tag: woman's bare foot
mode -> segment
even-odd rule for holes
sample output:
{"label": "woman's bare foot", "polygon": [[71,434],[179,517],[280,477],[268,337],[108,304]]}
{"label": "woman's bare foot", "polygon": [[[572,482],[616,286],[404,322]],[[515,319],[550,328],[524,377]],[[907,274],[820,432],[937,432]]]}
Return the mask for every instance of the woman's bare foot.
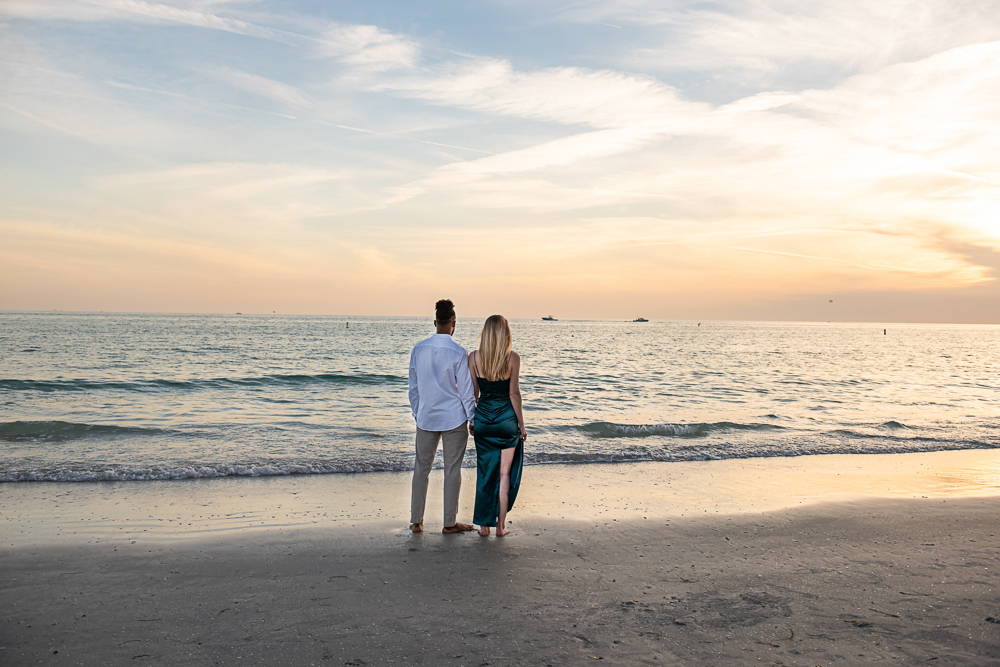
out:
{"label": "woman's bare foot", "polygon": [[497,537],[502,537],[508,534],[510,531],[506,530],[504,526],[498,524],[496,533]]}
{"label": "woman's bare foot", "polygon": [[479,535],[483,537],[488,537],[490,534],[490,527],[486,526],[482,526],[479,530]]}

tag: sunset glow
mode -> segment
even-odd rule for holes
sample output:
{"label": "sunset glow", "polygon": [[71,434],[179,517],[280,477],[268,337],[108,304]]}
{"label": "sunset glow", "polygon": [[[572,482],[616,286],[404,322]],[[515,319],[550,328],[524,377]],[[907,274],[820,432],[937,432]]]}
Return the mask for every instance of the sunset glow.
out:
{"label": "sunset glow", "polygon": [[335,4],[205,0],[5,0],[0,3],[0,288],[0,309],[419,315],[444,295],[475,315],[601,317],[1000,322],[1000,3],[944,0],[751,3],[535,2]]}

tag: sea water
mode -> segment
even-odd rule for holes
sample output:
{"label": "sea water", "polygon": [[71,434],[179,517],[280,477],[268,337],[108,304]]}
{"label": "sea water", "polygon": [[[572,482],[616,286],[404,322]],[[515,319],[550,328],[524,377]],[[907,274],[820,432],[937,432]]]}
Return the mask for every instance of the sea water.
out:
{"label": "sea water", "polygon": [[[407,398],[408,361],[412,345],[435,332],[428,318],[225,315],[0,313],[0,482],[47,481],[147,480],[404,470],[412,468],[414,424]],[[528,437],[525,457],[528,464],[698,460],[838,453],[884,453],[1000,447],[1000,381],[993,370],[1000,355],[1000,327],[963,325],[570,320],[554,321],[512,320],[514,347],[522,356],[521,384]],[[455,340],[473,350],[483,318],[460,317]],[[465,465],[476,465],[471,439]]]}

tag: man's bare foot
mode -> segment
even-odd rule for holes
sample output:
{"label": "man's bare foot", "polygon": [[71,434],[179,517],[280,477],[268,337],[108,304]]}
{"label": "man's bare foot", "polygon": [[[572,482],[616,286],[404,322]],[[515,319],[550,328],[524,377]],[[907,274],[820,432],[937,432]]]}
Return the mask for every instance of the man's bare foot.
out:
{"label": "man's bare foot", "polygon": [[416,523],[410,524],[410,530],[414,533],[419,533],[423,532],[423,526],[422,522],[420,523]]}
{"label": "man's bare foot", "polygon": [[442,529],[443,533],[449,534],[465,532],[475,530],[473,526],[457,522],[452,526],[447,526]]}
{"label": "man's bare foot", "polygon": [[479,535],[483,537],[488,537],[490,534],[490,527],[486,526],[482,526],[479,530]]}

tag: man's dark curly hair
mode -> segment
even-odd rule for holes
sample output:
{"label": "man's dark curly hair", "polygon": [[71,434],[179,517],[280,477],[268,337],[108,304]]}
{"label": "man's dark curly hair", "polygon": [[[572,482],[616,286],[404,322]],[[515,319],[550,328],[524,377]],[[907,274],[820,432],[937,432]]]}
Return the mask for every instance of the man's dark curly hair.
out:
{"label": "man's dark curly hair", "polygon": [[436,313],[435,318],[437,323],[441,324],[445,324],[456,318],[456,315],[453,302],[449,299],[442,299],[436,302]]}

